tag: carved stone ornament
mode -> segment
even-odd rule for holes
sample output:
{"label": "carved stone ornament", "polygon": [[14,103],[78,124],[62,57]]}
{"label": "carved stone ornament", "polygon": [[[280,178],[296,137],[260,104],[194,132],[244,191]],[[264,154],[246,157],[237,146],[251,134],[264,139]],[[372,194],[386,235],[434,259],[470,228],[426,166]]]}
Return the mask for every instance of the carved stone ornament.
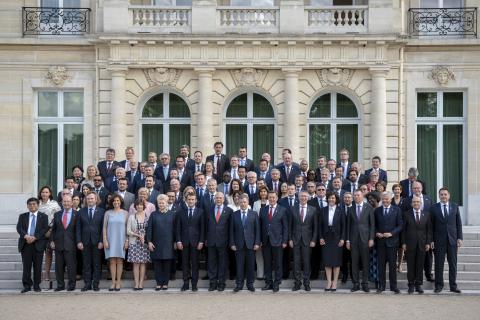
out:
{"label": "carved stone ornament", "polygon": [[45,79],[51,82],[53,85],[58,86],[63,86],[65,82],[66,81],[70,79],[71,77],[68,73],[66,68],[61,66],[54,66],[49,68],[49,70],[45,75]]}
{"label": "carved stone ornament", "polygon": [[353,70],[349,69],[335,68],[331,68],[327,69],[322,69],[318,71],[318,75],[322,86],[347,86],[353,74]]}
{"label": "carved stone ornament", "polygon": [[178,80],[182,71],[175,69],[160,67],[159,68],[145,69],[144,72],[147,80],[150,86],[158,85],[165,86],[174,86]]}
{"label": "carved stone ornament", "polygon": [[266,72],[252,68],[243,68],[243,69],[232,71],[233,78],[234,78],[237,85],[240,86],[260,86],[266,73]]}
{"label": "carved stone ornament", "polygon": [[448,67],[444,66],[438,66],[434,68],[433,68],[428,76],[428,78],[435,81],[438,85],[442,86],[447,85],[450,80],[455,80],[455,78],[454,74]]}

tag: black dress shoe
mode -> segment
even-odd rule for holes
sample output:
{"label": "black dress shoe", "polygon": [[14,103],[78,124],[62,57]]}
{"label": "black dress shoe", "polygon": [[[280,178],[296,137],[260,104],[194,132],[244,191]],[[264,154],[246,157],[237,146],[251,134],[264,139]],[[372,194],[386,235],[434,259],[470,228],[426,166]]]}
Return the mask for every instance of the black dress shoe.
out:
{"label": "black dress shoe", "polygon": [[354,285],[351,290],[351,292],[355,292],[360,290],[360,286],[358,285]]}
{"label": "black dress shoe", "polygon": [[25,293],[31,291],[31,288],[27,287],[24,287],[21,291],[21,293]]}
{"label": "black dress shoe", "polygon": [[209,280],[209,276],[207,275],[206,275],[202,277],[201,280]]}
{"label": "black dress shoe", "polygon": [[[163,286],[162,289],[164,291],[168,290],[168,286]],[[143,288],[139,288],[139,290],[143,290]]]}
{"label": "black dress shoe", "polygon": [[461,293],[461,290],[457,288],[450,288],[450,292],[457,293]]}
{"label": "black dress shoe", "polygon": [[87,291],[92,290],[92,287],[90,286],[84,286],[81,290],[81,292],[83,292]]}
{"label": "black dress shoe", "polygon": [[118,292],[118,291],[122,290],[119,288],[115,288],[114,291]]}
{"label": "black dress shoe", "polygon": [[419,293],[419,294],[423,294],[424,292],[424,291],[421,286],[416,286],[415,289],[415,291]]}
{"label": "black dress shoe", "polygon": [[188,283],[184,283],[182,287],[181,286],[181,291],[185,291],[189,289],[189,284]]}
{"label": "black dress shoe", "polygon": [[435,281],[433,277],[426,277],[426,281],[430,282],[434,282]]}
{"label": "black dress shoe", "polygon": [[242,291],[242,287],[236,286],[233,290],[234,293],[236,293],[240,291],[241,289]]}
{"label": "black dress shoe", "polygon": [[214,291],[217,289],[217,285],[213,284],[210,284],[208,291],[211,291],[209,292]]}
{"label": "black dress shoe", "polygon": [[348,279],[348,276],[343,276],[341,281],[344,285],[347,281]]}
{"label": "black dress shoe", "polygon": [[197,292],[198,290],[198,289],[197,285],[192,285],[192,292]]}
{"label": "black dress shoe", "polygon": [[98,286],[93,286],[93,291],[98,292],[100,289]]}
{"label": "black dress shoe", "polygon": [[225,289],[225,285],[218,285],[217,291],[218,290],[219,292],[223,292]]}
{"label": "black dress shoe", "polygon": [[75,291],[75,287],[70,287],[66,290],[70,292],[71,291]]}
{"label": "black dress shoe", "polygon": [[305,291],[309,292],[310,290],[311,292],[311,288],[309,284],[305,284],[304,287]]}
{"label": "black dress shoe", "polygon": [[376,290],[377,295],[378,294],[380,294],[385,290],[383,290],[380,288]]}
{"label": "black dress shoe", "polygon": [[66,289],[62,287],[58,287],[53,290],[56,292],[63,291]]}
{"label": "black dress shoe", "polygon": [[413,286],[409,286],[408,289],[407,293],[409,294],[413,294],[414,292],[414,287]]}
{"label": "black dress shoe", "polygon": [[301,285],[299,283],[295,283],[294,288],[293,286],[292,291],[297,291],[301,289]]}
{"label": "black dress shoe", "polygon": [[274,287],[270,284],[266,284],[262,289],[262,291],[272,290],[273,288]]}
{"label": "black dress shoe", "polygon": [[443,289],[438,287],[434,289],[434,293],[438,293],[442,292]]}
{"label": "black dress shoe", "polygon": [[276,285],[274,286],[273,287],[273,291],[274,293],[279,292],[279,287],[280,286]]}
{"label": "black dress shoe", "polygon": [[116,289],[114,288],[109,288],[108,291],[110,292],[112,292]]}
{"label": "black dress shoe", "polygon": [[40,287],[35,287],[34,290],[34,292],[41,292],[42,291]]}
{"label": "black dress shoe", "polygon": [[325,292],[329,292],[332,290],[329,288],[325,288],[324,290]]}
{"label": "black dress shoe", "polygon": [[370,291],[369,287],[367,286],[369,285],[364,285],[363,284],[362,289],[365,293],[369,293]]}
{"label": "black dress shoe", "polygon": [[252,286],[247,286],[248,291],[253,292],[255,292],[255,288]]}
{"label": "black dress shoe", "polygon": [[395,288],[390,290],[390,291],[394,292],[394,294],[400,294],[400,290],[398,288]]}

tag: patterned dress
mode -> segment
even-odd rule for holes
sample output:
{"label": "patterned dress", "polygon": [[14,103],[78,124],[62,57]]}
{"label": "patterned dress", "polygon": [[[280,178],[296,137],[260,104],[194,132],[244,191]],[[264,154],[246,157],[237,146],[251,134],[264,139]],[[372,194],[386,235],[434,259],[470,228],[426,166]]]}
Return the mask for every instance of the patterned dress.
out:
{"label": "patterned dress", "polygon": [[[150,263],[150,253],[147,247],[145,246],[137,239],[135,242],[129,243],[128,252],[128,257],[127,261],[131,263]],[[137,231],[139,233],[145,235],[148,224],[146,216],[144,222],[140,223],[135,216]]]}

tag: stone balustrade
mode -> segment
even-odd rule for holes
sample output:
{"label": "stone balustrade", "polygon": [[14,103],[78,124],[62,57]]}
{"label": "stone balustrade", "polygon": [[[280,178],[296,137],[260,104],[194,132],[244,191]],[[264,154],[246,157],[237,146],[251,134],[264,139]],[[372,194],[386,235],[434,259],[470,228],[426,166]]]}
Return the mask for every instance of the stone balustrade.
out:
{"label": "stone balustrade", "polygon": [[367,32],[368,22],[368,6],[333,6],[331,7],[306,7],[305,10],[306,28],[305,33],[363,33]]}

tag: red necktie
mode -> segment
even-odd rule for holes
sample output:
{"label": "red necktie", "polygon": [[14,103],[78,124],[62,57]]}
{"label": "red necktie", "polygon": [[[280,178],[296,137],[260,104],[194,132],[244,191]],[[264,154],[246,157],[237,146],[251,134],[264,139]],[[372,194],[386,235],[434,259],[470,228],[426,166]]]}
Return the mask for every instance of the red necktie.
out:
{"label": "red necktie", "polygon": [[68,226],[67,221],[68,223],[67,217],[68,219],[67,212],[65,211],[62,217],[62,223],[64,227],[64,229],[67,229]]}
{"label": "red necktie", "polygon": [[271,206],[269,209],[268,220],[271,222],[273,218],[273,209]]}
{"label": "red necktie", "polygon": [[217,207],[217,211],[216,215],[215,219],[216,217],[216,221],[218,224],[221,214],[220,207]]}

